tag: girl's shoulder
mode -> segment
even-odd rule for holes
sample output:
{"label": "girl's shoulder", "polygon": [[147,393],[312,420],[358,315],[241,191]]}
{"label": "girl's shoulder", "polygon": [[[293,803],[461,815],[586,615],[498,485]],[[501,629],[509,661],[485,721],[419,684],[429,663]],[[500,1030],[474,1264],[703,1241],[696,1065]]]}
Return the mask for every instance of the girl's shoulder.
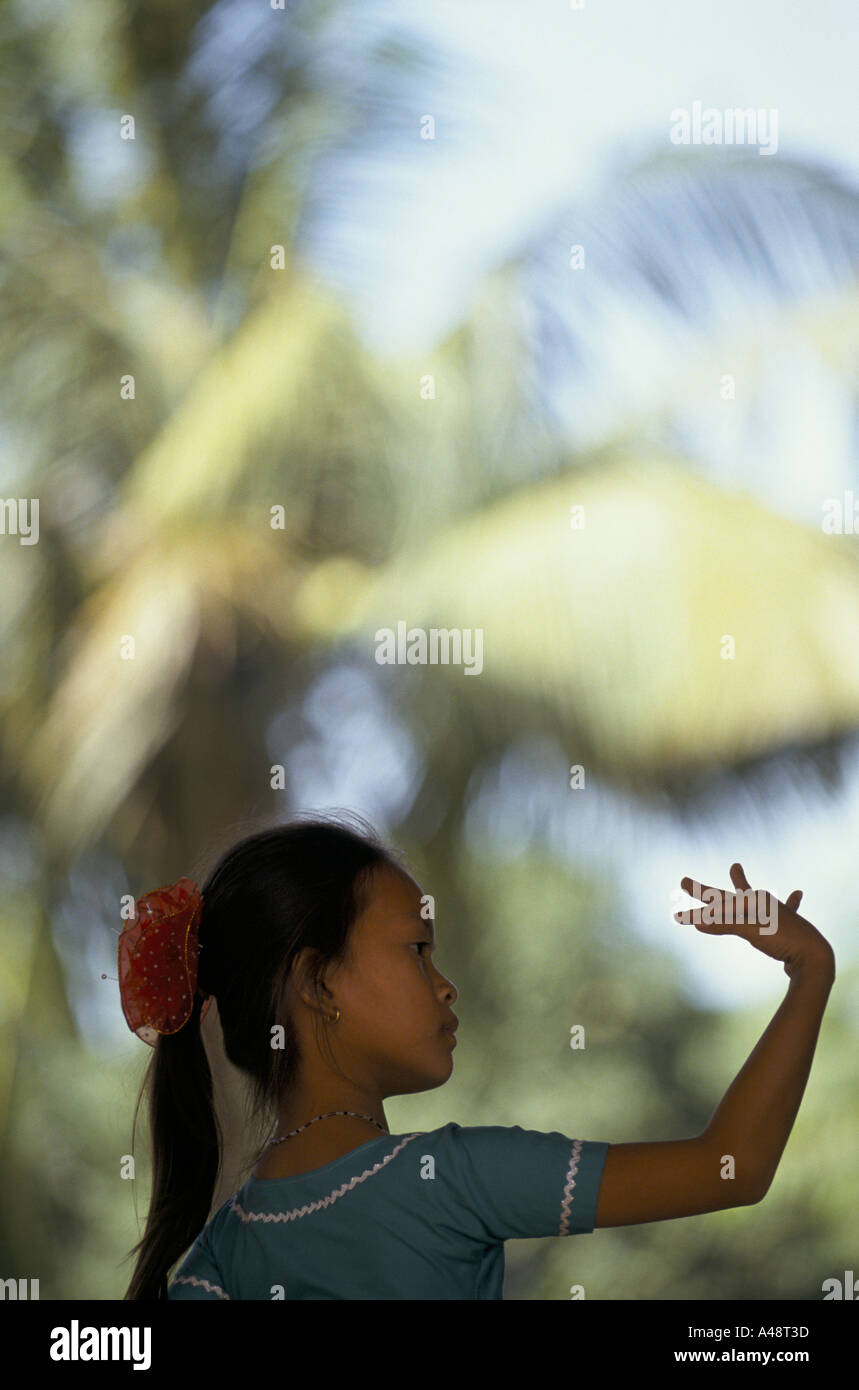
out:
{"label": "girl's shoulder", "polygon": [[427,1135],[435,1156],[434,1172],[448,1185],[452,1203],[459,1208],[462,1221],[472,1225],[475,1233],[498,1239],[590,1233],[594,1228],[597,1199],[610,1143],[583,1139],[557,1130],[539,1131],[516,1125],[465,1126],[452,1122]]}

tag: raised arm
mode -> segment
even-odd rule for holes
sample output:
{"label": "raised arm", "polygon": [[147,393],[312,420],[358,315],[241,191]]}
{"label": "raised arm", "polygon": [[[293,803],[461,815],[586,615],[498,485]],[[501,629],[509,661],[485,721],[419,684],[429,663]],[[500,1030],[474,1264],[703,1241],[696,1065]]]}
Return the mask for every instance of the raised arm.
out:
{"label": "raised arm", "polygon": [[[736,904],[731,905],[730,926],[725,924],[723,893],[720,922],[699,912],[683,915],[708,934],[740,934],[765,953],[782,961],[791,981],[785,998],[701,1135],[686,1140],[609,1145],[597,1203],[594,1227],[647,1223],[755,1203],[764,1196],[772,1181],[791,1130],[808,1079],[823,1013],[835,978],[835,957],[829,944],[812,925],[775,899],[777,930],[762,934],[756,921],[736,921]],[[740,865],[734,865],[731,873],[736,885],[749,889]],[[688,890],[698,896],[721,891],[694,884]],[[787,901],[797,906],[800,894],[794,893]]]}

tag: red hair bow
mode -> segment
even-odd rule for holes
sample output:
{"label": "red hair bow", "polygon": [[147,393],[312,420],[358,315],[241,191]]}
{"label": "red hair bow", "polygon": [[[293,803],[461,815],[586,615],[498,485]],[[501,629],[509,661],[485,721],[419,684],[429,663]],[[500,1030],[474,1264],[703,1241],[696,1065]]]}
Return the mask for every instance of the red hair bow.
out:
{"label": "red hair bow", "polygon": [[[133,916],[126,921],[119,938],[118,955],[120,993],[123,1011],[130,1029],[149,1045],[154,1046],[158,1036],[177,1033],[190,1018],[197,986],[199,955],[198,930],[203,901],[196,882],[183,876],[172,885],[154,890],[137,899]],[[208,995],[201,1011],[201,1020],[208,1010],[212,998]]]}

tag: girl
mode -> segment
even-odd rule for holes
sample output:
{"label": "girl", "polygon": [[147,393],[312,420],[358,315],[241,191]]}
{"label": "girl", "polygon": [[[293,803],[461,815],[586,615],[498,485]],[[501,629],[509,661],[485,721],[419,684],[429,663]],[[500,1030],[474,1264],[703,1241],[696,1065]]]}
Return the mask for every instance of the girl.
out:
{"label": "girl", "polygon": [[[658,1143],[611,1144],[512,1127],[445,1125],[433,1131],[391,1135],[383,1109],[385,1097],[437,1088],[453,1069],[457,989],[433,964],[434,926],[419,886],[364,820],[317,815],[252,835],[226,852],[199,893],[189,878],[138,900],[136,914],[119,939],[122,1003],[130,1026],[154,1046],[149,1087],[154,1164],[151,1208],[126,1299],[501,1299],[505,1239],[588,1233],[597,1228],[670,1219],[759,1202],[771,1183],[800,1103],[835,970],[833,950],[811,923],[796,915],[800,891],[783,903],[760,893],[778,929],[743,920],[743,898],[683,880],[682,887],[710,905],[676,916],[710,933],[739,935],[783,964],[790,981],[786,998],[701,1135]],[[201,1024],[211,996],[216,997],[226,1054],[251,1079],[256,1115],[278,1120],[244,1185],[208,1220],[220,1163],[220,1136]],[[737,863],[730,873],[736,889],[750,889]],[[168,1289],[167,1274],[191,1244]]]}

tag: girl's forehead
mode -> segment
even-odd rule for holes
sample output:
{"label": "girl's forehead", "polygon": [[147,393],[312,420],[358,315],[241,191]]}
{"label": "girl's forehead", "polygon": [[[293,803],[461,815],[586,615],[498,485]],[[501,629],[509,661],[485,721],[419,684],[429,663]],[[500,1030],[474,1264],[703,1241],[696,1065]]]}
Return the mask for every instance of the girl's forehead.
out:
{"label": "girl's forehead", "polygon": [[425,922],[432,920],[421,914],[424,897],[420,886],[405,871],[386,870],[378,875],[368,914],[379,919]]}
{"label": "girl's forehead", "polygon": [[384,894],[389,899],[394,899],[417,903],[421,896],[421,888],[413,878],[405,870],[386,865],[377,875],[376,881],[379,892]]}

